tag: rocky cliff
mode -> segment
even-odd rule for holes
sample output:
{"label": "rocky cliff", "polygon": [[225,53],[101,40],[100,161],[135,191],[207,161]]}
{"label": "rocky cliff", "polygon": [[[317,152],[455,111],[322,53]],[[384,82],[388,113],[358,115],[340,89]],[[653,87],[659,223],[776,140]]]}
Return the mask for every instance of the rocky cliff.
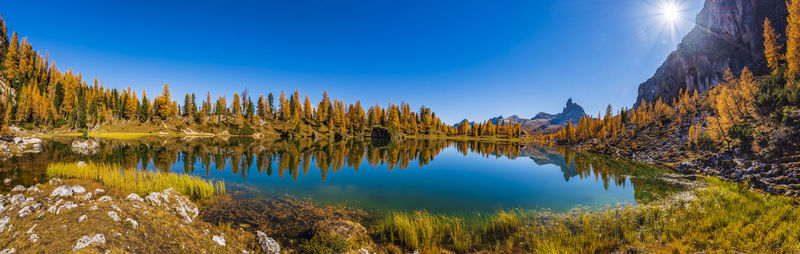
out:
{"label": "rocky cliff", "polygon": [[765,74],[767,70],[763,54],[763,44],[762,27],[765,18],[769,18],[776,30],[782,33],[785,29],[787,12],[785,0],[706,0],[703,8],[696,18],[696,26],[685,36],[677,47],[657,70],[654,76],[639,86],[636,106],[641,100],[653,101],[659,97],[669,102],[676,96],[681,88],[702,92],[710,89],[721,81],[724,71],[729,68],[737,75],[745,65],[757,74]]}

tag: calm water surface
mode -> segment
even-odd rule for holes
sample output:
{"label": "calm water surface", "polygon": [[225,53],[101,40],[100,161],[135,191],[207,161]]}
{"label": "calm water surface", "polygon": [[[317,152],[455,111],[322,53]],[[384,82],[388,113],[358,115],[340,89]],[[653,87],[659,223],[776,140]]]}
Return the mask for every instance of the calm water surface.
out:
{"label": "calm water surface", "polygon": [[45,141],[41,152],[28,154],[0,162],[0,179],[12,178],[13,184],[0,186],[5,191],[17,184],[30,185],[46,180],[45,167],[52,162],[92,161],[117,164],[121,166],[193,175],[209,179],[225,181],[229,191],[244,191],[255,197],[289,196],[308,199],[321,204],[342,205],[387,211],[424,209],[432,212],[453,213],[479,213],[512,208],[539,209],[561,212],[577,207],[597,208],[620,203],[641,203],[681,189],[662,180],[665,170],[642,164],[573,152],[567,149],[534,145],[422,140],[409,140],[399,143],[363,141],[269,141],[246,138],[200,138],[150,137],[136,140],[102,140],[98,151],[78,151],[71,148],[72,138],[56,138]]}

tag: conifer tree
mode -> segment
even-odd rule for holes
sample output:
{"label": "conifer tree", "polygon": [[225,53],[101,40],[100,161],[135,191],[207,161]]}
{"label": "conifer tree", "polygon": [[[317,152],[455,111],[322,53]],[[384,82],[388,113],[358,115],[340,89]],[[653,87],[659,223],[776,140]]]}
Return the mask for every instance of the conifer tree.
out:
{"label": "conifer tree", "polygon": [[788,11],[786,33],[787,38],[786,51],[786,59],[788,67],[787,74],[791,83],[794,83],[800,73],[800,0],[787,0],[787,7]]}
{"label": "conifer tree", "polygon": [[265,96],[261,95],[258,100],[257,103],[257,113],[258,117],[262,120],[267,120],[267,107],[265,104],[264,97]]}
{"label": "conifer tree", "polygon": [[310,100],[307,94],[306,93],[303,108],[303,118],[307,120],[312,120],[313,116],[313,108],[311,104]]}
{"label": "conifer tree", "polygon": [[279,112],[280,118],[281,120],[286,121],[290,119],[291,118],[290,113],[290,105],[288,100],[286,99],[284,90],[283,92],[282,90],[279,98],[279,102],[280,110],[279,108],[280,114]]}
{"label": "conifer tree", "polygon": [[233,115],[234,119],[234,121],[237,125],[242,123],[242,112],[240,98],[238,93],[234,93],[233,99],[232,102],[231,114]]}
{"label": "conifer tree", "polygon": [[276,109],[275,111],[274,101],[274,97],[272,93],[270,92],[268,95],[267,99],[268,105],[268,112],[270,116],[271,117],[275,117]]}
{"label": "conifer tree", "polygon": [[768,18],[765,18],[764,23],[764,29],[763,34],[764,38],[765,56],[769,67],[773,72],[773,74],[777,73],[779,66],[779,62],[782,57],[780,52],[781,48],[778,44],[779,35],[777,35]]}
{"label": "conifer tree", "polygon": [[145,122],[149,120],[151,116],[151,106],[146,94],[146,92],[143,88],[143,97],[140,106],[139,113],[139,117],[142,122]]}
{"label": "conifer tree", "polygon": [[18,74],[19,56],[19,44],[18,37],[16,32],[14,32],[5,54],[3,61],[3,75],[10,83],[17,79]]}

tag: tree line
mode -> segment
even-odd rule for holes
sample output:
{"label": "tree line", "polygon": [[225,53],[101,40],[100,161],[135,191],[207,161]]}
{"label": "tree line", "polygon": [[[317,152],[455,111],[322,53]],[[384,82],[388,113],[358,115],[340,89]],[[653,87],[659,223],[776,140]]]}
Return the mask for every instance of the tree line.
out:
{"label": "tree line", "polygon": [[399,105],[389,103],[385,108],[375,104],[365,110],[360,101],[348,104],[338,99],[331,99],[325,91],[320,102],[312,103],[307,94],[302,98],[298,89],[288,95],[282,90],[276,99],[272,93],[254,98],[246,88],[243,92],[233,94],[231,102],[224,95],[213,99],[209,91],[203,99],[198,99],[195,93],[186,94],[182,105],[172,99],[169,85],[165,83],[160,94],[152,100],[148,98],[146,91],[142,90],[140,96],[129,87],[125,89],[107,88],[95,78],[90,85],[81,74],[72,70],[60,71],[48,56],[35,51],[26,37],[20,38],[16,31],[9,37],[4,21],[0,18],[0,73],[8,88],[0,91],[0,129],[12,124],[28,127],[53,128],[67,127],[77,129],[123,121],[135,121],[146,122],[179,119],[192,124],[224,124],[238,128],[250,129],[254,126],[290,126],[287,131],[299,131],[305,126],[310,126],[316,130],[347,134],[360,133],[375,127],[386,127],[392,132],[410,135],[467,135],[478,136],[503,134],[509,137],[519,137],[521,131],[518,124],[503,123],[499,125],[483,124],[474,127],[475,131],[463,131],[446,124],[429,108],[422,106],[415,112],[406,102]]}

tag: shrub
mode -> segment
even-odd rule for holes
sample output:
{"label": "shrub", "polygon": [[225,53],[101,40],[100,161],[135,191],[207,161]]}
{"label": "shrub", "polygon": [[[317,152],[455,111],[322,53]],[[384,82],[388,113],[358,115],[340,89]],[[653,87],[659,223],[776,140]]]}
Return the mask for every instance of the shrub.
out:
{"label": "shrub", "polygon": [[306,240],[301,246],[301,253],[319,254],[342,253],[346,252],[350,247],[348,243],[344,237],[339,235],[333,234],[315,234],[311,240]]}
{"label": "shrub", "polygon": [[708,150],[709,149],[713,149],[714,145],[714,143],[713,139],[709,133],[705,132],[704,132],[699,135],[697,143],[697,148],[702,149]]}

